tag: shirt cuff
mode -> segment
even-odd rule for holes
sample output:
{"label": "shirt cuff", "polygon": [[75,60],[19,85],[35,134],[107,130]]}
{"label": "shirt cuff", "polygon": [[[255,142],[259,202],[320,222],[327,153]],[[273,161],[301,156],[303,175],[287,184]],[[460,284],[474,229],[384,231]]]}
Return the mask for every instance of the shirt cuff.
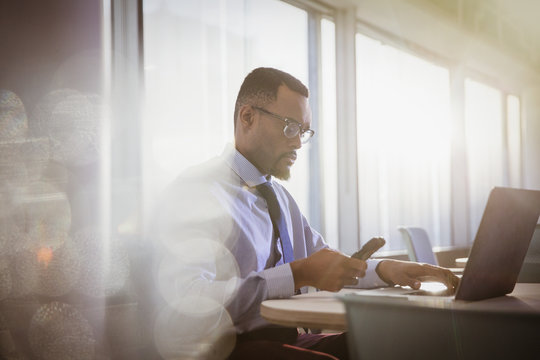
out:
{"label": "shirt cuff", "polygon": [[385,287],[390,286],[380,278],[375,270],[377,266],[383,259],[369,259],[365,262],[367,263],[366,275],[362,278],[360,278],[357,284],[350,287],[357,288],[370,288]]}
{"label": "shirt cuff", "polygon": [[267,269],[262,272],[262,275],[266,281],[268,292],[268,298],[286,298],[291,297],[294,293],[294,281],[292,271],[289,263],[281,265]]}

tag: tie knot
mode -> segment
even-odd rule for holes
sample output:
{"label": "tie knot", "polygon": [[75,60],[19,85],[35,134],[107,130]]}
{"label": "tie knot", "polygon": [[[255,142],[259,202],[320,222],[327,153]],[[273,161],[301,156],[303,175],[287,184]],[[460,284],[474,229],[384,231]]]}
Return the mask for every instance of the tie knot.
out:
{"label": "tie knot", "polygon": [[256,186],[257,189],[260,190],[262,189],[263,191],[266,190],[271,190],[273,191],[272,183],[269,181],[262,183]]}
{"label": "tie knot", "polygon": [[277,204],[277,198],[271,182],[266,182],[256,186],[256,188],[262,196],[262,197],[266,199],[270,206],[272,206],[274,202],[276,206],[280,206],[278,205]]}

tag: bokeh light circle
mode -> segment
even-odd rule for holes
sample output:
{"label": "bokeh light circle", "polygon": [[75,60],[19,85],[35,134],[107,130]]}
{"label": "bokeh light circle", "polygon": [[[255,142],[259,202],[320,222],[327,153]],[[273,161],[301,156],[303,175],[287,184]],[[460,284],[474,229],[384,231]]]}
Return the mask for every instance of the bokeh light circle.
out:
{"label": "bokeh light circle", "polygon": [[94,94],[83,94],[71,89],[58,89],[46,95],[34,110],[37,124],[36,133],[45,135],[49,137],[51,155],[51,159],[67,166],[83,166],[97,161],[99,154],[99,127],[104,114],[104,104],[102,98]]}
{"label": "bokeh light circle", "polygon": [[125,246],[117,239],[111,238],[107,238],[100,232],[94,229],[86,228],[78,231],[74,234],[73,240],[77,248],[80,259],[81,272],[79,280],[77,284],[77,290],[82,293],[96,298],[115,295],[124,288],[130,273],[130,266],[128,254]]}
{"label": "bokeh light circle", "polygon": [[62,245],[57,248],[43,246],[35,247],[34,249],[21,251],[15,254],[15,266],[17,283],[14,287],[16,295],[24,295],[28,293],[32,293],[51,297],[64,295],[71,291],[79,278],[80,268],[80,262],[79,255],[72,241],[68,239]]}
{"label": "bokeh light circle", "polygon": [[57,360],[72,359],[80,360],[93,359],[95,352],[95,341],[92,329],[86,318],[74,307],[68,304],[57,302],[51,302],[40,307],[32,317],[28,333],[30,345],[35,355],[42,359],[49,360]]}
{"label": "bokeh light circle", "polygon": [[11,273],[9,265],[9,258],[0,256],[0,301],[6,299],[10,295],[12,287],[12,280]]}
{"label": "bokeh light circle", "polygon": [[232,320],[226,309],[210,299],[195,297],[187,300],[192,304],[191,308],[192,312],[179,312],[175,310],[182,307],[175,303],[173,308],[166,306],[162,308],[156,319],[154,329],[154,341],[159,354],[165,359],[225,359],[232,351],[236,343],[236,331]]}
{"label": "bokeh light circle", "polygon": [[206,307],[205,312],[212,303],[218,306],[227,306],[236,295],[240,281],[239,269],[236,260],[230,251],[221,243],[205,238],[191,238],[177,243],[177,248],[162,254],[158,272],[158,290],[169,306],[180,312],[191,312],[191,305],[189,301],[193,300],[194,293],[202,298],[213,299]]}
{"label": "bokeh light circle", "polygon": [[13,140],[19,138],[23,138],[26,136],[28,128],[28,124],[26,112],[23,102],[14,92],[4,89],[0,89],[0,140]]}

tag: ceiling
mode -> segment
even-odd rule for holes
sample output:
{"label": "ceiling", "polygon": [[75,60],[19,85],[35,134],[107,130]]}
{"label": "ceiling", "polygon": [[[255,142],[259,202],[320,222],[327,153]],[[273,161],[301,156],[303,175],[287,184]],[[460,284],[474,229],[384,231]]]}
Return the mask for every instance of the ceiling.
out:
{"label": "ceiling", "polygon": [[514,58],[521,60],[523,64],[540,73],[540,0],[315,0],[330,7],[343,8],[353,7],[366,8],[367,4],[375,4],[379,7],[402,9],[402,5],[406,4],[434,17],[444,19],[446,23],[454,24],[458,28],[481,39]]}
{"label": "ceiling", "polygon": [[475,34],[503,50],[511,53],[536,68],[540,69],[540,22],[538,18],[540,14],[540,1],[536,0],[406,0],[411,4],[424,8],[429,11],[437,12],[454,22],[460,27]]}

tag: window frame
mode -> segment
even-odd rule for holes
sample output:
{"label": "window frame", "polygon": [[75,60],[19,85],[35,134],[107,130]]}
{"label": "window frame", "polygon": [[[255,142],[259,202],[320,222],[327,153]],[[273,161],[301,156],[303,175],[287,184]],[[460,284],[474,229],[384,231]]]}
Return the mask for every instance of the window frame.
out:
{"label": "window frame", "polygon": [[[358,203],[357,158],[347,149],[356,148],[356,121],[350,122],[351,117],[356,119],[356,93],[355,74],[355,60],[354,37],[359,33],[440,66],[448,68],[450,75],[452,123],[456,132],[463,135],[464,125],[464,82],[466,78],[477,79],[502,91],[504,96],[513,95],[520,100],[520,123],[523,128],[523,103],[519,81],[503,87],[501,81],[455,59],[443,56],[401,36],[389,32],[358,17],[356,5],[330,5],[310,0],[278,0],[306,11],[308,15],[308,68],[314,131],[320,130],[321,105],[319,99],[321,92],[321,19],[326,18],[335,23],[336,59],[336,74],[338,181],[338,215],[339,249],[346,253],[353,253],[361,245],[359,239],[359,216]],[[111,29],[111,69],[113,81],[112,89],[126,83],[126,78],[118,80],[115,74],[121,67],[114,55],[116,49],[123,49],[138,58],[138,70],[132,71],[130,76],[138,78],[139,85],[144,85],[143,33],[142,0],[137,0],[135,7],[122,0],[102,1],[110,5]],[[466,183],[466,168],[463,164],[465,155],[459,149],[460,144],[452,141],[451,181],[452,191],[452,202],[451,247],[469,246],[473,239],[468,238],[468,195],[459,191]],[[322,173],[321,143],[314,139],[309,155],[309,177],[311,181],[309,188],[309,215],[312,226],[325,235],[324,222],[325,218]],[[141,177],[140,169],[125,169],[122,176],[133,181],[132,190],[125,198],[131,198],[141,187],[136,179]],[[524,183],[523,133],[521,134],[520,151],[520,184]],[[129,124],[136,135],[140,137],[141,118],[136,125],[131,117]],[[122,36],[126,26],[131,28],[135,25],[137,32]],[[132,153],[133,143],[121,145]],[[122,128],[128,125],[119,123],[112,128]],[[138,95],[133,93],[125,96],[138,99]],[[143,207],[141,199],[136,197],[139,207]],[[506,125],[508,113],[504,111],[504,122]],[[112,184],[112,193],[119,187]],[[508,161],[504,165],[507,172]],[[110,200],[113,208],[115,201]]]}
{"label": "window frame", "polygon": [[[519,88],[516,84],[504,85],[499,79],[436,53],[403,37],[392,34],[357,18],[356,32],[380,42],[439,66],[447,68],[450,76],[450,102],[452,127],[455,133],[451,142],[451,168],[450,172],[451,192],[451,232],[450,237],[451,241],[450,248],[469,247],[474,240],[474,236],[470,235],[469,204],[470,198],[468,192],[466,154],[460,149],[464,148],[461,143],[465,135],[465,82],[467,78],[474,80],[495,88],[500,91],[503,107],[502,115],[504,147],[505,152],[508,153],[508,136],[507,132],[508,120],[508,114],[506,107],[508,96],[512,95],[517,97],[520,103],[520,123],[522,128],[523,116],[523,106]],[[523,186],[523,142],[520,141],[520,166],[519,183]],[[502,160],[505,179],[509,177],[509,159],[507,155]]]}

